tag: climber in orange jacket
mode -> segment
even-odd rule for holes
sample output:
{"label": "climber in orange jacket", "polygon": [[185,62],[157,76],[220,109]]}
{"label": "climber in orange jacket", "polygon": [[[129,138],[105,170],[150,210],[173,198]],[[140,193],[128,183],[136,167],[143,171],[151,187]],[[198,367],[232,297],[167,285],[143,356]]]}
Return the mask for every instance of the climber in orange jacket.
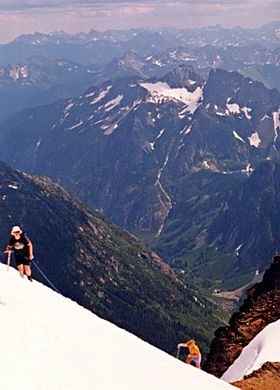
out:
{"label": "climber in orange jacket", "polygon": [[177,347],[177,348],[186,347],[189,349],[189,354],[186,359],[186,364],[191,364],[191,362],[194,362],[196,367],[200,369],[201,367],[201,354],[199,348],[196,344],[194,340],[190,340],[185,343],[179,343]]}

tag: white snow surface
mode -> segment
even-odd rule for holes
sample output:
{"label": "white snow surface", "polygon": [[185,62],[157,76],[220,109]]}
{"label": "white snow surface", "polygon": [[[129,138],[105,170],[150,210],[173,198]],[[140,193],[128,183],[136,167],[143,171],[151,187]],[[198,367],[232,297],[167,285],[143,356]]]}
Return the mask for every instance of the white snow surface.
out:
{"label": "white snow surface", "polygon": [[0,264],[0,325],[2,332],[0,343],[0,363],[1,369],[0,388],[8,390],[117,390],[166,390],[184,388],[195,388],[211,390],[229,389],[234,387],[223,381],[196,368],[189,366],[143,341],[135,336],[102,319],[70,300],[54,292],[38,282],[20,278],[19,274],[11,267],[8,273],[5,265]]}
{"label": "white snow surface", "polygon": [[242,139],[242,136],[241,138],[235,130],[233,130],[233,134],[234,138],[238,139],[239,140],[244,143],[246,142]]}
{"label": "white snow surface", "polygon": [[253,109],[246,107],[244,107],[240,110],[243,111],[247,119],[252,119],[252,115],[251,117],[250,113],[252,110]]}
{"label": "white snow surface", "polygon": [[224,374],[223,373],[222,379],[228,382],[232,382],[243,379],[245,375],[248,375],[254,371],[259,369],[265,362],[280,362],[280,341],[279,337],[280,329],[280,320],[278,320],[266,326],[242,351],[240,355]]}
{"label": "white snow surface", "polygon": [[236,103],[229,104],[228,102],[227,107],[230,113],[236,114],[240,113],[240,108],[238,104]]}
{"label": "white snow surface", "polygon": [[90,105],[94,105],[95,104],[104,98],[108,93],[112,87],[113,86],[107,86],[107,88],[106,89],[101,91],[90,103]]}
{"label": "white snow surface", "polygon": [[250,145],[255,147],[258,148],[261,142],[261,140],[258,133],[256,132],[255,132],[249,137],[248,137],[250,144]]}
{"label": "white snow surface", "polygon": [[66,130],[72,130],[76,128],[81,126],[83,123],[84,122],[80,120],[79,122],[74,125],[70,127],[65,129]]}
{"label": "white snow surface", "polygon": [[123,95],[118,95],[117,97],[111,100],[104,105],[105,109],[106,112],[110,111],[120,103],[123,98]]}
{"label": "white snow surface", "polygon": [[201,100],[203,92],[201,87],[197,87],[192,93],[185,88],[174,88],[170,87],[168,83],[164,82],[157,82],[155,83],[141,83],[140,85],[144,88],[150,92],[152,98],[155,103],[161,102],[162,98],[171,98],[184,103],[187,104],[186,111],[193,113],[197,108],[200,100]]}
{"label": "white snow surface", "polygon": [[275,131],[280,128],[280,107],[277,112],[273,112],[273,116],[274,128]]}
{"label": "white snow surface", "polygon": [[250,114],[249,114],[252,110],[251,108],[245,107],[240,108],[240,106],[236,103],[229,103],[230,98],[228,101],[226,105],[227,109],[227,114],[231,113],[234,114],[239,114],[242,112],[244,113],[246,118],[249,119],[251,119],[252,118]]}

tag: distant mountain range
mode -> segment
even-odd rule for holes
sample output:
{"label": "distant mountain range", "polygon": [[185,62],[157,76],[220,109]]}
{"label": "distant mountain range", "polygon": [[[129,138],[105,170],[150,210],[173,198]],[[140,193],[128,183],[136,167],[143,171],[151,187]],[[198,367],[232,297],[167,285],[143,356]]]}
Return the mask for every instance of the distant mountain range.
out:
{"label": "distant mountain range", "polygon": [[185,29],[181,30],[173,29],[149,30],[145,29],[115,30],[110,30],[103,32],[99,32],[92,30],[88,33],[71,34],[63,32],[55,32],[51,34],[36,33],[27,35],[20,36],[12,42],[0,46],[0,65],[23,62],[29,57],[36,55],[42,55],[54,60],[62,58],[85,64],[91,63],[104,65],[114,58],[122,56],[124,52],[131,49],[136,51],[138,55],[143,56],[153,55],[164,51],[171,48],[183,46],[191,49],[210,45],[216,48],[224,48],[228,46],[233,48],[240,47],[260,45],[268,49],[273,50],[279,47],[280,32],[280,22],[274,22],[257,29],[244,29],[240,27],[229,29],[225,29],[218,25],[199,29]]}
{"label": "distant mountain range", "polygon": [[[261,83],[245,77],[238,73],[214,68],[206,81],[192,69],[182,65],[160,78],[145,79],[139,75],[109,81],[89,89],[77,98],[61,100],[50,106],[40,107],[17,114],[2,123],[0,131],[0,152],[3,160],[14,166],[31,173],[47,175],[66,186],[88,204],[103,211],[108,218],[143,237],[180,272],[199,280],[206,286],[236,287],[246,283],[265,269],[278,244],[278,223],[270,206],[277,204],[278,166],[268,160],[278,161],[279,148],[280,108],[280,91],[268,89]],[[264,209],[261,202],[268,196],[270,190],[272,198]]]}
{"label": "distant mountain range", "polygon": [[88,33],[69,34],[64,32],[55,32],[51,34],[36,33],[20,36],[8,44],[0,45],[0,102],[1,106],[0,121],[12,114],[23,109],[51,103],[61,98],[77,97],[92,85],[99,86],[104,82],[126,77],[137,77],[141,79],[161,78],[175,67],[183,65],[190,66],[206,81],[211,70],[219,68],[231,71],[237,71],[253,79],[262,82],[269,88],[280,88],[279,79],[280,53],[279,48],[280,32],[280,23],[274,22],[259,29],[249,30],[240,28],[224,29],[220,25],[199,29],[189,29],[181,30],[173,29],[151,30],[143,29],[96,31],[92,30]]}
{"label": "distant mountain range", "polygon": [[[131,31],[115,32],[108,34],[90,34],[72,35],[61,33],[47,35],[41,34],[20,37],[9,45],[0,45],[0,51],[9,49],[13,57],[6,59],[3,53],[3,64],[0,68],[0,100],[1,106],[0,121],[9,115],[22,109],[51,103],[60,98],[80,96],[87,88],[93,85],[100,86],[103,82],[125,77],[138,77],[142,79],[161,78],[175,67],[183,65],[189,66],[205,80],[207,80],[211,69],[221,68],[230,71],[239,71],[244,75],[264,83],[269,88],[280,88],[279,79],[280,55],[279,48],[271,49],[262,44],[249,42],[244,46],[240,41],[239,44],[217,45],[216,40],[204,45],[191,45],[177,42],[177,38],[169,39],[166,45],[160,45],[152,39],[162,40],[168,36],[169,32],[157,33],[144,30],[134,31],[131,36]],[[101,35],[105,35],[99,55],[104,56],[103,60],[98,60],[98,56],[91,47],[93,41],[98,43]],[[81,52],[85,47],[94,51],[85,60]],[[146,51],[141,49],[141,45],[146,39],[151,40],[151,47],[145,46]],[[106,53],[112,42],[117,45],[117,49]],[[28,46],[21,50],[13,45],[23,44]],[[48,45],[58,52],[54,56]],[[133,44],[125,45],[131,37]],[[214,28],[215,33],[219,33],[220,29]],[[67,51],[63,50],[63,45],[67,45]],[[267,42],[264,37],[263,44]]]}
{"label": "distant mountain range", "polygon": [[95,82],[97,70],[92,66],[86,66],[67,60],[59,60],[51,61],[44,57],[33,57],[26,60],[24,63],[12,64],[0,67],[0,103],[1,107],[0,120],[4,119],[10,114],[22,109],[50,103],[61,98],[66,98],[72,96],[77,96]]}

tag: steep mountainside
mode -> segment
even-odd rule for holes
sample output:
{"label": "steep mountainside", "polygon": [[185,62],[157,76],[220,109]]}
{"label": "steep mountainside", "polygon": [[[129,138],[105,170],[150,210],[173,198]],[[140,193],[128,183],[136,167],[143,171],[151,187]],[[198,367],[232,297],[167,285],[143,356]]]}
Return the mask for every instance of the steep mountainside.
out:
{"label": "steep mountainside", "polygon": [[240,308],[239,312],[234,314],[230,320],[229,326],[218,329],[215,333],[215,338],[211,345],[207,360],[204,366],[205,370],[219,377],[224,373],[227,369],[236,359],[244,347],[267,325],[279,319],[280,317],[280,256],[276,255],[271,266],[264,274],[263,281],[250,288],[247,293],[247,298],[244,303]]}
{"label": "steep mountainside", "polygon": [[274,65],[270,63],[263,65],[257,65],[244,68],[241,72],[244,76],[249,77],[255,80],[257,80],[264,83],[268,88],[275,88],[279,90],[280,90],[280,80],[279,82],[280,76],[279,78],[280,72],[280,65],[278,60],[276,65]]}
{"label": "steep mountainside", "polygon": [[0,103],[1,107],[0,120],[2,120],[10,114],[25,108],[51,103],[60,98],[67,98],[78,95],[94,83],[96,76],[96,71],[93,66],[88,67],[66,60],[61,60],[51,61],[44,57],[32,57],[19,64],[11,64],[4,67],[0,67]]}
{"label": "steep mountainside", "polygon": [[173,267],[184,271],[187,278],[191,277],[200,280],[206,288],[212,285],[215,289],[231,290],[244,285],[266,270],[271,258],[279,248],[279,238],[280,224],[279,205],[280,168],[279,163],[266,161],[259,165],[251,175],[225,175],[203,171],[192,175],[183,182],[182,191],[177,198],[176,204],[171,211],[161,236],[157,238],[156,246],[160,254],[166,258],[171,259]]}
{"label": "steep mountainside", "polygon": [[[205,349],[212,332],[220,322],[216,317],[218,313],[217,308],[205,297],[197,294],[195,289],[185,285],[177,278],[168,265],[161,260],[155,253],[150,251],[134,236],[104,221],[99,215],[82,206],[80,202],[58,185],[43,177],[32,177],[9,168],[1,162],[0,167],[1,230],[0,245],[4,249],[9,239],[11,226],[19,223],[33,240],[36,262],[52,282],[62,293],[103,317],[134,333],[153,344],[169,352],[174,352],[179,339],[196,337]],[[34,266],[34,276],[46,283],[39,273],[37,274]]]}
{"label": "steep mountainside", "polygon": [[228,253],[234,253],[234,260],[228,276],[235,275],[235,276],[244,274],[249,271],[253,274],[255,270],[257,273],[262,272],[267,268],[268,261],[279,248],[280,236],[280,218],[278,205],[280,200],[280,164],[267,161],[260,165],[238,191],[228,198],[223,210],[222,210],[209,230],[208,242],[215,242],[215,246],[223,250]]}

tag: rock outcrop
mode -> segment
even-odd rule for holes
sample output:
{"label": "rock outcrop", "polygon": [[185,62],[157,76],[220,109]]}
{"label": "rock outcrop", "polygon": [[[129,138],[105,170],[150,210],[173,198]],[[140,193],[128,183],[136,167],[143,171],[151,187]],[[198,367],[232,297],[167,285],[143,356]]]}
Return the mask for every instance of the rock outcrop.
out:
{"label": "rock outcrop", "polygon": [[265,273],[262,282],[258,283],[247,291],[247,298],[244,303],[240,308],[239,312],[234,314],[230,320],[229,326],[220,328],[215,332],[215,338],[212,343],[210,349],[204,368],[207,372],[219,377],[226,371],[239,355],[244,347],[263,329],[270,323],[280,319],[280,254],[278,254],[269,268]]}
{"label": "rock outcrop", "polygon": [[247,376],[245,376],[244,380],[235,382],[232,384],[242,390],[261,390],[265,389],[274,390],[280,390],[280,363],[276,362],[272,363],[273,362],[267,362],[258,370]]}

